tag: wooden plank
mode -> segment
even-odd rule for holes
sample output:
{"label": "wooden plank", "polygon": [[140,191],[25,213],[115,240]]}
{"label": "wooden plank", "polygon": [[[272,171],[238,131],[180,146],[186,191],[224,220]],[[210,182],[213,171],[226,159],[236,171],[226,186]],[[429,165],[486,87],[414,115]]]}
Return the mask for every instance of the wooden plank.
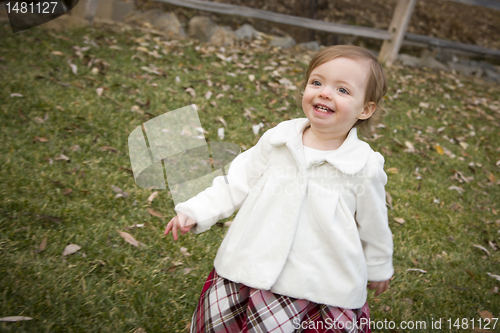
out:
{"label": "wooden plank", "polygon": [[475,45],[456,42],[437,38],[415,34],[409,33],[405,33],[405,40],[412,42],[421,43],[432,46],[436,47],[452,49],[466,52],[470,52],[483,55],[498,57],[500,57],[500,50],[496,49],[490,49]]}
{"label": "wooden plank", "polygon": [[[277,13],[241,6],[196,0],[153,0],[183,7],[229,15],[234,15],[260,19],[278,23],[286,24],[333,33],[354,35],[364,37],[386,40],[391,38],[389,31],[362,27],[337,24]],[[428,45],[484,55],[495,56],[500,56],[500,50],[483,48],[479,46],[455,42],[421,35],[405,33],[403,43],[414,43]]]}
{"label": "wooden plank", "polygon": [[222,14],[230,15],[234,15],[264,20],[277,23],[296,26],[315,30],[341,34],[345,34],[382,40],[390,39],[389,31],[364,27],[338,24],[301,17],[271,12],[258,9],[235,5],[197,0],[153,0],[153,1],[166,3],[178,6]]}
{"label": "wooden plank", "polygon": [[384,63],[389,66],[396,60],[411,18],[411,16],[417,0],[399,0],[393,15],[389,29],[391,36],[390,40],[386,40],[384,41],[378,58],[381,63]]}
{"label": "wooden plank", "polygon": [[465,4],[478,6],[485,7],[493,9],[500,10],[500,1],[496,0],[449,0],[447,1],[451,1]]}

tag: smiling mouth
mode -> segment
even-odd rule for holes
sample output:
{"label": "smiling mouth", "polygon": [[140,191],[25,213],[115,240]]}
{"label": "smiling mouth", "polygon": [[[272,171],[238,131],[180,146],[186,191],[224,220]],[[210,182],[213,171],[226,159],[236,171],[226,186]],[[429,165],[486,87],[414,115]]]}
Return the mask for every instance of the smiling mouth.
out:
{"label": "smiling mouth", "polygon": [[324,113],[333,113],[334,111],[324,106],[320,105],[315,105],[314,108],[317,111]]}

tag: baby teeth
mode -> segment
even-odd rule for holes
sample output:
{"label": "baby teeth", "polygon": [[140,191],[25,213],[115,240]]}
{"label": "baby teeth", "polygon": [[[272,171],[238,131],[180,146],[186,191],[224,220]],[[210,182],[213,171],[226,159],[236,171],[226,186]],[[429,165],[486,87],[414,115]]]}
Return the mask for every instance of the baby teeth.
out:
{"label": "baby teeth", "polygon": [[322,111],[326,112],[330,112],[330,109],[326,108],[327,107],[319,106],[320,105],[316,106],[316,108]]}

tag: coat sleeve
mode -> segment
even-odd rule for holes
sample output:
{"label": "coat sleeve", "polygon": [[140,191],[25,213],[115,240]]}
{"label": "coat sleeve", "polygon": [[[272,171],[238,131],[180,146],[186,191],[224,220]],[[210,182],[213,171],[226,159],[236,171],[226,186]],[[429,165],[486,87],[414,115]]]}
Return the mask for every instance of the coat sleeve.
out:
{"label": "coat sleeve", "polygon": [[358,224],[358,231],[363,247],[367,264],[368,278],[369,281],[384,281],[390,279],[394,272],[392,260],[393,248],[393,240],[392,233],[389,227],[384,187],[387,182],[387,176],[383,169],[384,159],[380,153],[372,152],[366,168],[366,176],[364,182],[357,195],[357,203],[356,220]]}
{"label": "coat sleeve", "polygon": [[186,201],[175,206],[175,212],[182,213],[196,221],[197,225],[190,230],[194,233],[200,233],[209,229],[219,220],[228,217],[240,208],[251,189],[258,181],[265,171],[271,146],[267,142],[268,138],[273,130],[272,128],[264,134],[256,145],[236,157],[232,162],[229,168],[227,176],[219,176],[214,179],[211,186],[194,197]]}

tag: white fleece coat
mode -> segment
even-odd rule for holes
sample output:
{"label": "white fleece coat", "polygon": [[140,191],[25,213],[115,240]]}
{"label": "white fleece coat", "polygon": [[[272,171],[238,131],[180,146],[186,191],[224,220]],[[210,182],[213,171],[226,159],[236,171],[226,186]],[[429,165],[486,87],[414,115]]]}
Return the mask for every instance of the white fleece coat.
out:
{"label": "white fleece coat", "polygon": [[367,300],[366,281],[385,281],[393,275],[392,257],[393,247],[392,234],[388,225],[384,186],[388,178],[383,170],[384,158],[378,153],[373,151],[367,143],[358,139],[355,128],[351,130],[341,147],[306,165],[303,152],[302,133],[309,124],[308,119],[302,118],[283,122],[266,132],[255,146],[239,155],[231,164],[227,177],[216,177],[212,186],[186,202],[176,205],[175,210],[183,213],[199,223],[191,231],[198,233],[207,230],[220,219],[230,216],[234,211],[239,210],[219,249],[214,263],[217,273],[224,278],[258,289],[269,290],[275,293],[329,305],[352,309],[362,307]]}

